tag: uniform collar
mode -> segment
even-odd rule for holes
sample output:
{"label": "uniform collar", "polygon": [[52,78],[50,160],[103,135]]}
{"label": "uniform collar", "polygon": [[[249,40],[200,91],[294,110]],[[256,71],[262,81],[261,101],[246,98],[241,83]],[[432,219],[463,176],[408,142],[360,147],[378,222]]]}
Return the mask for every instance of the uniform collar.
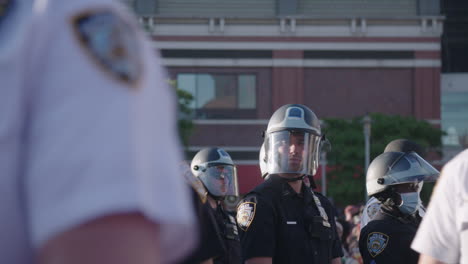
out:
{"label": "uniform collar", "polygon": [[313,197],[310,192],[311,192],[310,188],[308,187],[304,184],[302,184],[300,193],[296,193],[294,189],[289,185],[287,181],[283,181],[282,188],[282,196],[288,197],[295,198],[303,199],[305,203],[313,202]]}
{"label": "uniform collar", "polygon": [[302,184],[301,194],[296,193],[294,190],[285,179],[278,175],[270,175],[269,179],[275,187],[275,191],[281,193],[281,196],[301,197],[303,196],[304,188],[304,184]]}
{"label": "uniform collar", "polygon": [[420,217],[417,216],[418,212],[414,214],[410,215],[406,215],[402,213],[401,213],[399,209],[392,206],[387,206],[389,205],[382,204],[381,208],[380,210],[382,214],[396,219],[404,224],[408,224],[419,225],[420,221]]}

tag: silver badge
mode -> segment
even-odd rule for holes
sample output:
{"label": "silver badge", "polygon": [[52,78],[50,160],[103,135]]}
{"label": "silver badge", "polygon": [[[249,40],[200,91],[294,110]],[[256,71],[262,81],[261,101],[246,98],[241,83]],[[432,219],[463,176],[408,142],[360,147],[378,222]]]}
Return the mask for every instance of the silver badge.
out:
{"label": "silver badge", "polygon": [[381,205],[377,202],[370,204],[367,208],[367,214],[370,220],[372,220],[375,216],[379,210]]}

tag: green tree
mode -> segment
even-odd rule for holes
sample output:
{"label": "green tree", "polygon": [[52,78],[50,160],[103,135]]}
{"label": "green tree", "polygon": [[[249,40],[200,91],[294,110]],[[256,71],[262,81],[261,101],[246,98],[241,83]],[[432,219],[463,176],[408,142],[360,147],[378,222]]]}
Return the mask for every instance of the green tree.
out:
{"label": "green tree", "polygon": [[192,114],[193,110],[190,105],[194,98],[192,94],[188,92],[181,89],[177,88],[177,84],[175,80],[169,80],[169,84],[176,89],[176,93],[178,101],[178,125],[179,135],[182,142],[185,147],[189,146],[188,145],[190,136],[193,131],[194,126],[192,120]]}
{"label": "green tree", "polygon": [[[362,117],[358,117],[350,120],[331,118],[325,119],[325,126],[324,130],[332,145],[332,150],[327,154],[328,170],[327,177],[328,195],[332,197],[337,205],[343,206],[349,204],[355,204],[364,202],[365,194],[365,184],[364,161],[365,157]],[[370,156],[371,160],[383,152],[384,148],[390,141],[400,138],[405,138],[410,139],[420,144],[431,152],[440,152],[442,131],[425,121],[410,117],[394,116],[375,113],[370,115],[372,119]],[[429,184],[422,196],[426,201],[432,189]]]}

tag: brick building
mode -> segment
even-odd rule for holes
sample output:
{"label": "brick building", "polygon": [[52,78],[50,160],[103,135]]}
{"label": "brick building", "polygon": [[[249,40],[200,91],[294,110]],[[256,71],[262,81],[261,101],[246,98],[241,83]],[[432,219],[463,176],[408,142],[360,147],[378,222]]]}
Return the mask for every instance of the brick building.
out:
{"label": "brick building", "polygon": [[440,125],[441,113],[440,101],[441,41],[443,18],[440,14],[439,1],[433,0],[211,0],[135,0],[126,2],[135,9],[141,22],[154,40],[154,46],[162,51],[164,65],[168,67],[171,77],[177,81],[179,87],[196,95],[193,104],[195,129],[189,148],[191,154],[206,146],[221,146],[231,154],[239,168],[241,192],[245,192],[261,180],[258,171],[258,150],[262,142],[261,133],[265,130],[268,119],[275,109],[286,103],[301,103],[310,107],[320,118],[329,117],[349,118],[363,115],[367,112],[378,112],[411,116]]}

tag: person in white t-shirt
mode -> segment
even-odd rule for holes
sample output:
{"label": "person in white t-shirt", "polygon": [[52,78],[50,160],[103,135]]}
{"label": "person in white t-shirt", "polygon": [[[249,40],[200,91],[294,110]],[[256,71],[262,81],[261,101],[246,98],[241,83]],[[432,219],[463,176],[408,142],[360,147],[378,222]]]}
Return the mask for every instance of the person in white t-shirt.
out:
{"label": "person in white t-shirt", "polygon": [[442,171],[441,176],[436,186],[430,201],[427,212],[420,226],[411,246],[414,250],[420,253],[419,263],[426,263],[430,264],[439,263],[460,263],[464,264],[468,263],[468,150],[465,150],[445,165]]}
{"label": "person in white t-shirt", "polygon": [[111,0],[82,0],[78,1],[40,0],[0,0],[0,259],[0,263],[22,264],[31,263],[173,263],[188,253],[194,243],[194,218],[187,187],[178,173],[178,163],[182,156],[176,130],[175,98],[169,87],[155,51],[125,7]]}

